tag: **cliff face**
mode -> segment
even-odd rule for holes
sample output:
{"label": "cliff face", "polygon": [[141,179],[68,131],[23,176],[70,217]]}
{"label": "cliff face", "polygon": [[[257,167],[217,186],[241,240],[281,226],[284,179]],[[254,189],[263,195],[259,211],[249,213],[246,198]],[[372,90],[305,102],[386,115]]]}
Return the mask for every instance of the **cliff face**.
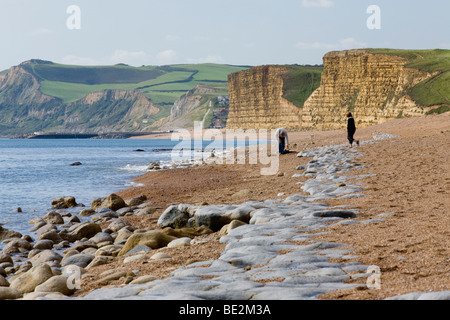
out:
{"label": "cliff face", "polygon": [[229,94],[230,104],[227,124],[227,128],[234,129],[271,129],[279,127],[292,128],[298,128],[301,121],[302,109],[298,107],[283,97],[283,80],[282,76],[288,72],[287,68],[280,66],[271,66],[269,65],[256,67],[243,71],[231,74],[228,77]]}
{"label": "cliff face", "polygon": [[63,132],[89,132],[112,131],[127,131],[144,130],[145,128],[142,120],[159,112],[158,108],[154,106],[148,98],[138,91],[116,90],[107,90],[89,94],[84,98],[72,103],[65,103],[60,99],[43,94],[40,90],[40,84],[34,75],[29,72],[25,64],[11,68],[6,72],[0,73],[0,131],[6,134],[10,133],[17,134],[22,130],[27,133],[48,130]]}
{"label": "cliff face", "polygon": [[62,111],[63,104],[61,100],[43,94],[39,91],[40,85],[36,78],[21,66],[12,67],[6,72],[0,73],[0,130],[4,132],[19,132],[24,129],[28,131],[36,131],[42,128],[41,123],[46,119],[54,116]]}
{"label": "cliff face", "polygon": [[280,127],[295,129],[311,128],[324,129],[338,129],[346,127],[346,112],[352,112],[357,122],[357,127],[362,127],[381,123],[393,118],[419,116],[424,114],[431,108],[418,105],[409,95],[410,90],[419,83],[433,76],[435,74],[406,67],[408,60],[399,56],[383,54],[372,54],[367,50],[351,50],[339,52],[330,52],[324,56],[324,66],[320,81],[320,86],[315,90],[310,92],[309,98],[301,105],[295,105],[283,97],[283,88],[303,87],[310,84],[303,82],[297,84],[285,82],[293,80],[286,76],[286,67],[270,66],[257,67],[229,75],[230,112],[227,127],[234,129],[264,128],[273,129]]}
{"label": "cliff face", "polygon": [[346,123],[346,112],[352,112],[359,127],[363,127],[381,123],[394,118],[404,116],[408,117],[423,115],[427,110],[414,102],[408,94],[409,90],[420,82],[428,78],[432,74],[405,67],[408,61],[403,58],[391,55],[371,54],[366,50],[352,50],[340,52],[330,52],[324,56],[324,68],[320,86],[305,103],[303,110],[302,127],[324,129],[335,129],[344,127]]}
{"label": "cliff face", "polygon": [[176,118],[187,114],[200,106],[203,98],[206,95],[218,95],[222,92],[220,90],[212,88],[202,85],[196,85],[193,89],[189,90],[186,94],[182,95],[174,104],[171,110],[170,120],[172,121]]}
{"label": "cliff face", "polygon": [[67,105],[64,119],[64,123],[60,127],[59,131],[66,132],[91,132],[114,131],[135,131],[144,129],[143,120],[150,116],[158,113],[159,109],[151,103],[148,98],[138,91],[118,90],[106,90],[98,92],[90,93],[85,97],[77,101]]}

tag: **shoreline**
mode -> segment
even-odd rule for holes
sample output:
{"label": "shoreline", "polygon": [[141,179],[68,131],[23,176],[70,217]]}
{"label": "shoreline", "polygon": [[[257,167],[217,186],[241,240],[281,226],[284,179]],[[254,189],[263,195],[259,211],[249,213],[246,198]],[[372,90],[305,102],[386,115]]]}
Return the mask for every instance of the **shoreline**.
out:
{"label": "shoreline", "polygon": [[[133,179],[137,183],[142,183],[146,187],[129,188],[116,193],[126,200],[135,196],[145,194],[154,207],[159,207],[152,216],[141,217],[131,216],[123,218],[141,228],[154,228],[159,215],[171,204],[182,203],[200,205],[243,203],[247,201],[265,201],[269,199],[285,199],[302,191],[296,183],[308,181],[305,177],[292,179],[298,165],[306,165],[309,159],[296,157],[296,153],[283,156],[280,162],[280,175],[264,177],[258,175],[259,165],[209,165],[191,168],[173,169],[166,171],[150,172]],[[346,243],[360,255],[355,259],[370,262],[379,262],[373,256],[380,255],[385,245],[377,247],[382,239],[375,238],[382,228],[385,232],[384,222],[353,226],[332,226],[330,235],[319,236],[320,241]],[[412,140],[411,133],[419,138],[431,134],[442,138],[450,132],[445,130],[449,115],[423,117],[416,119],[402,119],[373,127],[357,130],[357,137],[363,141],[371,139],[377,131],[399,134],[399,141],[406,140],[401,147],[407,148]],[[407,289],[403,288],[399,279],[391,276],[403,274],[401,268],[382,264],[383,286],[391,288],[378,291],[368,290],[348,289],[343,291],[327,293],[322,299],[382,299],[400,294],[413,292],[411,288],[429,291],[429,287],[424,284]],[[376,179],[368,177],[363,179],[363,185],[368,178],[371,185],[364,187],[364,197],[337,200],[333,199],[325,201],[332,207],[349,204],[363,212],[363,219],[370,219],[381,213],[386,213],[393,208],[399,208],[394,216],[386,218],[388,226],[396,225],[399,216],[401,223],[405,223],[407,207],[402,199],[394,199],[396,204],[391,201],[390,206],[377,208],[374,205],[377,194],[371,194]],[[313,137],[310,132],[300,132],[289,136],[298,151],[339,143],[345,143],[345,133],[341,130],[324,132],[315,132]],[[363,153],[362,164],[368,168],[360,169],[369,174],[371,170],[383,172],[383,168],[375,167],[371,164],[380,158],[375,150],[386,148],[386,143],[393,144],[384,140],[368,146],[362,146],[358,149]],[[205,249],[193,246],[187,249],[189,255],[195,252],[208,261],[208,257],[217,258],[224,246],[214,234],[199,237],[207,240]],[[160,269],[165,269],[185,267],[186,260],[182,261],[182,252],[178,251],[180,258],[178,263],[165,261],[161,263]],[[368,229],[367,234],[375,235],[371,242],[363,244],[357,240],[362,237],[358,229]],[[409,125],[424,122],[423,127],[431,123],[435,128],[424,133]],[[440,281],[438,289],[450,290],[448,281]],[[91,280],[107,270],[105,266],[93,273]],[[448,248],[441,248],[439,256],[448,257]],[[392,248],[402,254],[409,253],[408,248]],[[415,234],[410,231],[409,235],[402,235],[407,239],[415,239]],[[418,279],[429,278],[422,270]],[[449,202],[439,198],[440,207]],[[171,253],[175,249],[162,249],[158,251]],[[236,196],[242,190],[251,190],[251,193],[243,193]],[[401,259],[403,266],[407,270],[406,259]],[[429,246],[427,239],[422,239],[424,246]],[[439,146],[445,150],[441,140],[435,147]],[[152,271],[156,275],[159,271],[158,267]],[[445,195],[445,190],[440,190],[439,195]],[[443,176],[444,184],[449,182]],[[399,122],[403,127],[396,127]],[[446,235],[444,228],[441,235]],[[112,281],[111,285],[120,283]],[[407,170],[407,167],[397,169]]]}

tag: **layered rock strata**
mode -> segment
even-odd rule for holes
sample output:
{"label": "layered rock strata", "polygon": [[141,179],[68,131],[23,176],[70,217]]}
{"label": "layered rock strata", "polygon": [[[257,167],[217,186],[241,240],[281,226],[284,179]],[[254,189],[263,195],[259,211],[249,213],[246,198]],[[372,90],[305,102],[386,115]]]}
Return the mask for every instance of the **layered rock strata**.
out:
{"label": "layered rock strata", "polygon": [[340,129],[346,127],[346,112],[352,112],[357,122],[357,127],[363,127],[378,124],[394,118],[419,116],[424,114],[430,109],[419,105],[408,96],[410,89],[432,76],[432,74],[407,67],[408,60],[394,55],[372,54],[367,50],[348,50],[350,51],[330,52],[324,56],[324,67],[319,88],[313,92],[302,106],[295,105],[283,97],[284,80],[282,76],[288,71],[285,67],[277,66],[262,66],[229,75],[229,85],[230,109],[227,128],[234,129],[274,129],[280,127],[291,129],[315,128],[320,129]]}
{"label": "layered rock strata", "polygon": [[330,52],[324,56],[324,69],[321,80],[321,85],[304,104],[302,119],[302,127],[324,129],[339,129],[346,125],[346,112],[352,112],[360,128],[377,124],[399,117],[410,117],[423,115],[427,110],[417,104],[410,98],[408,91],[414,86],[428,78],[431,74],[406,67],[408,61],[403,58],[391,55],[371,54],[366,50],[352,50],[339,52]]}
{"label": "layered rock strata", "polygon": [[230,103],[229,114],[227,122],[227,128],[232,129],[273,129],[278,127],[293,128],[298,128],[301,122],[302,110],[283,97],[283,80],[281,76],[287,72],[287,68],[279,66],[267,65],[252,68],[244,71],[231,74],[228,76],[229,94]]}

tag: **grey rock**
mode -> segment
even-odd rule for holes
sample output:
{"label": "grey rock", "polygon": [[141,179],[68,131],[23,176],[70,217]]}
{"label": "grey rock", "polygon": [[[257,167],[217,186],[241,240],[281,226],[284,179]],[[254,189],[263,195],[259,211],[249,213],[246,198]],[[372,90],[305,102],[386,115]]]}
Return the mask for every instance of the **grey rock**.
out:
{"label": "grey rock", "polygon": [[176,229],[186,227],[188,223],[189,218],[189,214],[188,212],[184,210],[180,210],[179,206],[173,206],[175,205],[168,207],[163,213],[158,220],[157,224],[160,228],[164,228],[169,227]]}

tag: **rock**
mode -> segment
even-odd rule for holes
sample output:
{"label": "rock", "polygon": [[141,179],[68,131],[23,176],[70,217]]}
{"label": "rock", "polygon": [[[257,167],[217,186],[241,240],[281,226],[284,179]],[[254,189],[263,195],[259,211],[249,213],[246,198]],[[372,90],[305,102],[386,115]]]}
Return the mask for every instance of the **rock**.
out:
{"label": "rock", "polygon": [[85,223],[78,224],[71,227],[68,231],[74,235],[77,240],[81,240],[83,238],[90,238],[94,236],[99,232],[102,232],[101,226],[98,224],[89,222],[85,222]]}
{"label": "rock", "polygon": [[13,260],[10,255],[4,254],[5,253],[0,253],[0,264],[3,263],[11,263],[12,265],[13,261]]}
{"label": "rock", "polygon": [[86,267],[85,269],[88,270],[91,268],[102,265],[110,263],[112,260],[113,262],[114,257],[110,256],[96,256]]}
{"label": "rock", "polygon": [[103,285],[107,285],[109,282],[114,281],[127,276],[128,274],[128,272],[124,271],[120,272],[117,272],[113,274],[106,276],[95,282],[95,283]]}
{"label": "rock", "polygon": [[59,209],[63,209],[67,208],[76,207],[77,206],[76,199],[72,196],[65,196],[67,197],[62,197],[56,198],[51,201],[52,208]]}
{"label": "rock", "polygon": [[22,239],[14,239],[7,243],[7,244],[3,249],[4,254],[5,253],[12,253],[23,252],[27,250],[31,250],[33,248],[32,247],[31,243],[26,240]]}
{"label": "rock", "polygon": [[48,264],[50,266],[59,266],[60,263],[63,258],[61,255],[51,250],[44,250],[31,257],[30,260],[34,267],[35,266],[44,263]]}
{"label": "rock", "polygon": [[82,241],[78,240],[72,245],[71,249],[80,252],[82,252],[89,248],[94,248],[95,252],[98,248],[98,247],[96,243],[92,241],[86,240],[88,241],[80,240]]}
{"label": "rock", "polygon": [[5,270],[1,265],[0,268],[0,276],[6,277],[7,275],[6,271]]}
{"label": "rock", "polygon": [[147,260],[150,258],[145,254],[134,254],[136,255],[131,255],[126,257],[123,261],[123,263],[127,263],[134,262],[141,260]]}
{"label": "rock", "polygon": [[71,166],[79,166],[83,164],[80,162],[74,162],[69,165]]}
{"label": "rock", "polygon": [[9,287],[10,284],[9,283],[4,276],[0,274],[0,287]]}
{"label": "rock", "polygon": [[45,240],[50,241],[53,243],[59,243],[64,240],[56,230],[49,230],[49,231],[42,233],[39,237],[39,241],[43,241]]}
{"label": "rock", "polygon": [[126,227],[131,226],[131,225],[128,221],[120,219],[117,219],[110,223],[108,227],[113,232],[117,232],[123,228]]}
{"label": "rock", "polygon": [[99,232],[93,237],[88,240],[96,244],[98,244],[104,242],[111,242],[111,244],[114,240],[114,239],[111,235],[111,234],[103,232]]}
{"label": "rock", "polygon": [[53,272],[50,266],[44,263],[33,267],[25,273],[16,277],[11,283],[9,287],[16,290],[22,294],[26,293],[33,292],[37,286],[43,283],[53,276]]}
{"label": "rock", "polygon": [[66,298],[67,298],[67,296],[57,292],[33,292],[31,293],[25,294],[22,299],[23,300],[36,300],[39,298],[47,298],[51,300],[62,300]]}
{"label": "rock", "polygon": [[152,250],[152,248],[151,248],[146,245],[140,245],[136,246],[125,254],[124,256],[127,256],[136,254],[140,253],[151,252]]}
{"label": "rock", "polygon": [[94,258],[94,255],[82,253],[80,253],[71,256],[67,258],[63,259],[61,264],[62,266],[75,265],[84,268],[89,265]]}
{"label": "rock", "polygon": [[154,214],[157,210],[157,208],[156,207],[149,206],[136,210],[135,215],[138,216],[146,215],[150,215]]}
{"label": "rock", "polygon": [[155,230],[139,233],[135,233],[129,237],[124,246],[118,255],[122,256],[136,246],[143,244],[148,246],[153,249],[162,248],[160,247],[168,246],[166,245],[177,238],[165,234],[159,231]]}
{"label": "rock", "polygon": [[17,290],[13,288],[9,287],[0,287],[0,300],[13,300],[18,299],[22,297],[22,294]]}
{"label": "rock", "polygon": [[39,224],[34,225],[37,226],[41,226],[34,232],[36,232],[38,236],[39,236],[49,231],[56,231],[58,230],[57,226],[56,226],[52,224],[47,224],[46,222],[43,226],[40,222]]}
{"label": "rock", "polygon": [[6,239],[14,238],[18,238],[22,237],[22,234],[18,232],[11,230],[3,228],[0,224],[0,241],[2,241]]}
{"label": "rock", "polygon": [[87,209],[83,209],[79,214],[81,216],[91,216],[95,214],[95,210],[94,209],[86,208]]}
{"label": "rock", "polygon": [[43,250],[50,249],[53,247],[54,243],[52,240],[48,239],[43,239],[38,241],[34,244],[33,249]]}
{"label": "rock", "polygon": [[49,224],[64,224],[64,220],[62,216],[58,213],[54,211],[50,211],[52,212],[48,212],[43,218],[44,221]]}
{"label": "rock", "polygon": [[158,277],[151,275],[145,275],[147,276],[142,276],[137,278],[130,282],[130,284],[144,284],[149,282],[154,281],[158,279]]}
{"label": "rock", "polygon": [[[60,276],[55,276],[49,279],[35,288],[35,292],[57,292],[67,296],[73,294],[76,290],[75,286],[68,286],[69,276],[65,275],[58,275]],[[69,287],[73,287],[74,288],[69,288]]]}
{"label": "rock", "polygon": [[166,246],[170,248],[182,247],[189,246],[191,245],[191,241],[192,239],[188,237],[183,237],[185,238],[179,238],[172,241]]}
{"label": "rock", "polygon": [[235,193],[230,197],[235,198],[248,197],[252,195],[253,193],[253,191],[248,189],[244,189],[237,192]]}
{"label": "rock", "polygon": [[219,232],[219,235],[226,235],[232,230],[236,228],[241,226],[246,225],[246,223],[242,221],[238,220],[233,220],[232,222],[228,224],[223,226]]}
{"label": "rock", "polygon": [[119,230],[116,237],[115,238],[114,243],[116,244],[120,244],[125,242],[133,233],[130,229],[125,227]]}
{"label": "rock", "polygon": [[110,256],[114,257],[117,256],[122,249],[123,247],[123,245],[106,245],[108,246],[104,246],[98,249],[95,254],[96,257],[101,256]]}
{"label": "rock", "polygon": [[160,228],[164,228],[169,227],[176,229],[186,227],[188,223],[189,217],[189,212],[180,209],[180,206],[174,206],[174,205],[167,208],[163,213],[158,220],[157,224]]}
{"label": "rock", "polygon": [[141,196],[136,197],[132,199],[126,201],[126,204],[128,207],[137,206],[143,203],[147,200],[147,197],[145,195],[141,195]]}
{"label": "rock", "polygon": [[163,229],[162,232],[168,235],[178,238],[188,237],[192,239],[198,236],[213,233],[213,231],[208,227],[204,225],[203,225],[199,227],[185,228],[175,229],[168,227]]}
{"label": "rock", "polygon": [[194,215],[196,225],[199,226],[205,225],[215,232],[220,230],[223,226],[231,222],[233,220],[225,213],[235,209],[235,206],[217,205],[209,205],[211,206],[202,207],[197,210]]}
{"label": "rock", "polygon": [[171,256],[165,253],[161,252],[155,254],[149,259],[154,260],[169,259],[173,258]]}
{"label": "rock", "polygon": [[33,265],[31,261],[23,261],[25,262],[21,263],[18,269],[15,273],[16,274],[24,273],[31,269]]}
{"label": "rock", "polygon": [[126,207],[126,204],[124,200],[119,196],[113,193],[114,194],[111,194],[105,198],[99,198],[94,200],[91,204],[91,208],[95,210],[103,207],[108,208],[115,211],[124,207]]}
{"label": "rock", "polygon": [[229,218],[230,222],[234,220],[239,220],[243,222],[248,223],[251,217],[251,213],[256,210],[255,209],[255,208],[249,205],[242,205],[232,210],[225,213],[225,215]]}

